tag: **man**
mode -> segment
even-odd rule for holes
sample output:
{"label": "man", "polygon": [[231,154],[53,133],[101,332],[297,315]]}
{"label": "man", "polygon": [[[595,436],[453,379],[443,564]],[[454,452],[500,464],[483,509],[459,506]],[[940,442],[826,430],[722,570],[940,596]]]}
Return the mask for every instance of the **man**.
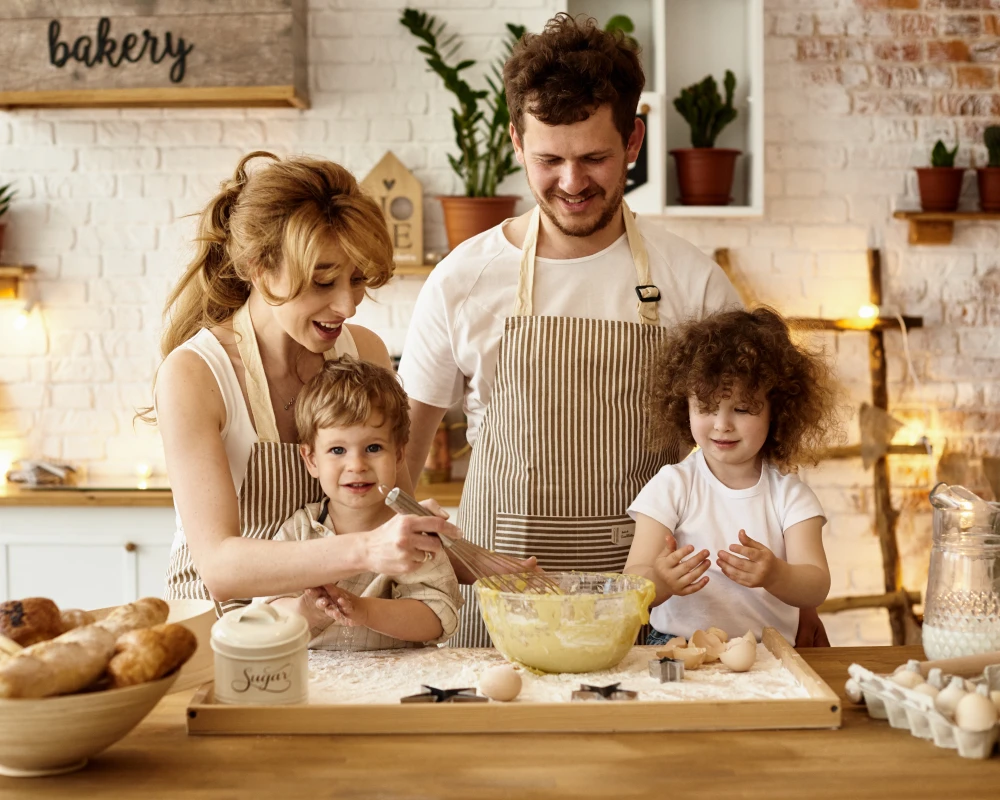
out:
{"label": "man", "polygon": [[[635,527],[625,510],[643,486],[674,453],[652,453],[645,447],[643,416],[645,367],[670,325],[741,303],[721,269],[698,249],[649,220],[636,220],[623,201],[628,163],[635,161],[646,131],[636,112],[645,79],[636,53],[622,37],[560,13],[540,35],[525,35],[503,68],[513,144],[538,207],[458,246],[430,275],[418,298],[399,369],[411,401],[410,475],[419,475],[433,436],[448,407],[463,398],[473,450],[457,523],[471,541],[522,558],[535,555],[543,568],[622,571]],[[490,640],[473,601],[467,603],[454,645],[489,646]],[[461,581],[472,579],[460,565],[455,565]]]}

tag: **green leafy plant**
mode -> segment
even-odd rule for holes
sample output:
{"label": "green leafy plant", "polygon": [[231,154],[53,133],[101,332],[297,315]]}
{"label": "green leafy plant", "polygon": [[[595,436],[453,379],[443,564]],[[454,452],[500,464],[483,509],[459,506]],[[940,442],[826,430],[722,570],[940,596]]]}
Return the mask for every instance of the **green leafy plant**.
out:
{"label": "green leafy plant", "polygon": [[954,167],[955,158],[958,150],[957,144],[953,150],[949,151],[942,140],[938,140],[933,147],[931,154],[931,167],[944,167],[949,168]]}
{"label": "green leafy plant", "polygon": [[987,148],[989,157],[988,163],[988,167],[992,168],[996,168],[1000,167],[1000,126],[988,126],[984,132],[984,142]]}
{"label": "green leafy plant", "polygon": [[634,23],[629,16],[623,14],[619,14],[611,17],[606,23],[604,27],[605,31],[610,32],[621,31],[624,35],[626,40],[631,43],[632,47],[638,52],[639,46],[637,40],[630,35],[635,29]]}
{"label": "green leafy plant", "polygon": [[12,199],[17,193],[12,183],[10,183],[0,186],[0,219],[8,212]]}
{"label": "green leafy plant", "polygon": [[[457,99],[458,107],[451,110],[458,155],[449,154],[448,158],[454,171],[463,181],[466,197],[495,197],[500,181],[518,171],[508,131],[510,116],[503,86],[502,73],[503,61],[527,29],[523,26],[507,23],[504,57],[492,64],[491,75],[486,77],[489,90],[474,90],[460,74],[477,63],[472,59],[453,61],[461,46],[456,35],[447,33],[445,24],[434,17],[411,8],[405,8],[399,22],[423,43],[418,47],[431,71],[435,72]],[[480,102],[484,102],[486,110],[480,109]]]}
{"label": "green leafy plant", "polygon": [[713,76],[708,76],[702,81],[683,89],[680,94],[673,102],[675,108],[687,122],[691,130],[691,139],[693,148],[709,148],[714,147],[716,139],[723,129],[735,120],[739,114],[732,104],[736,81],[735,75],[728,69],[724,77],[725,102],[720,94]]}

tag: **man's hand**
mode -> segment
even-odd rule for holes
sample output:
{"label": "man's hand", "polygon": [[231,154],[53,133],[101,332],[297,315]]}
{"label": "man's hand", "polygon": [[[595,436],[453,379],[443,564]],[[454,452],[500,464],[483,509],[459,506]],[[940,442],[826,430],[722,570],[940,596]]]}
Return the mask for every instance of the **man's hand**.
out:
{"label": "man's hand", "polygon": [[671,596],[687,596],[701,590],[710,580],[704,573],[710,568],[709,551],[704,549],[688,559],[695,550],[691,544],[679,549],[674,535],[666,534],[665,545],[654,562],[654,571]]}
{"label": "man's hand", "polygon": [[717,564],[726,576],[740,585],[752,588],[762,587],[766,589],[775,578],[780,568],[781,561],[764,545],[751,539],[742,528],[739,532],[740,544],[731,545],[729,551],[719,551]]}

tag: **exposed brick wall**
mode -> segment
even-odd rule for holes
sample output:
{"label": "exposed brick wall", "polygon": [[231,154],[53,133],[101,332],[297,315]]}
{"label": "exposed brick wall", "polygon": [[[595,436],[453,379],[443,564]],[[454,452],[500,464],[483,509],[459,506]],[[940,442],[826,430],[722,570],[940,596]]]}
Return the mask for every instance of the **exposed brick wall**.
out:
{"label": "exposed brick wall", "polygon": [[[11,334],[9,308],[0,310],[0,453],[37,454],[87,463],[93,473],[128,474],[140,460],[163,470],[156,433],[140,425],[133,434],[131,409],[148,401],[163,299],[190,252],[192,218],[244,151],[254,148],[325,155],[363,175],[391,147],[426,186],[427,247],[444,247],[439,207],[432,197],[458,188],[445,156],[451,147],[449,97],[425,69],[410,37],[397,23],[399,0],[310,0],[312,110],[47,110],[0,113],[0,182],[16,178],[21,193],[11,214],[6,259],[38,264],[41,311],[22,334]],[[983,163],[982,127],[1000,114],[1000,0],[766,0],[766,217],[758,220],[673,220],[669,227],[709,251],[724,245],[761,299],[792,315],[851,315],[867,297],[865,250],[871,243],[884,249],[885,311],[924,316],[926,327],[908,336],[917,385],[907,375],[900,334],[887,334],[893,412],[931,433],[937,450],[1000,454],[1000,304],[1000,227],[990,223],[958,225],[952,247],[910,248],[904,224],[890,219],[893,208],[917,206],[914,166],[924,165],[936,138],[960,142],[959,164]],[[836,594],[880,592],[882,580],[869,474],[851,461],[826,463],[806,475],[826,506],[830,521],[827,538]],[[504,21],[520,22],[535,30],[560,6],[555,0],[435,0],[425,5],[465,37],[470,54],[498,53]],[[905,584],[920,589],[930,534],[925,492],[936,476],[932,459],[915,457],[893,460],[894,498],[906,511],[900,521]],[[358,320],[380,332],[392,351],[400,351],[420,280],[399,279],[361,307]],[[870,397],[865,335],[819,336],[834,358],[852,405]],[[829,620],[835,641],[885,643],[888,635],[883,614],[857,611]],[[528,196],[520,177],[504,188]],[[974,203],[972,173],[963,203]]]}

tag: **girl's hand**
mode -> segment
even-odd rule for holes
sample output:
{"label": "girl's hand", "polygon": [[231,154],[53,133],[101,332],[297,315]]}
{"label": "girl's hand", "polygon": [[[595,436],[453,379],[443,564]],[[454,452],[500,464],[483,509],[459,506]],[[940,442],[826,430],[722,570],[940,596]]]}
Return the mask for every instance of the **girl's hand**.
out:
{"label": "girl's hand", "polygon": [[346,627],[367,627],[368,615],[368,607],[364,599],[333,584],[329,584],[320,588],[307,590],[315,594],[315,601],[317,608],[321,609],[330,619]]}
{"label": "girl's hand", "polygon": [[[773,580],[779,569],[780,560],[764,545],[751,539],[742,528],[739,532],[740,545],[734,544],[729,549],[732,553],[725,551],[719,551],[717,564],[726,576],[740,585],[752,588],[762,587],[767,588]],[[732,555],[734,552],[743,558]]]}
{"label": "girl's hand", "polygon": [[701,590],[710,580],[704,573],[710,568],[709,551],[703,550],[688,558],[694,551],[692,544],[678,549],[676,540],[669,532],[665,538],[665,545],[654,562],[654,572],[667,589],[670,596],[687,596]]}

